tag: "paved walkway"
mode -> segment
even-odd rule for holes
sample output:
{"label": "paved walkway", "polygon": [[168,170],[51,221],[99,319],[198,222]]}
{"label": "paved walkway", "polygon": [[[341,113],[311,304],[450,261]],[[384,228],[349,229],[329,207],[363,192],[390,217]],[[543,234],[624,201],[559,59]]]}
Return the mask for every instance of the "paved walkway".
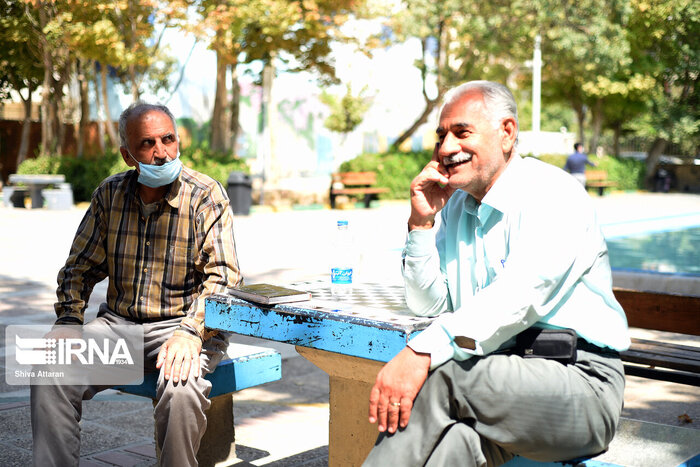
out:
{"label": "paved walkway", "polygon": [[[249,283],[262,281],[281,283],[327,277],[329,250],[328,239],[338,217],[348,218],[361,247],[358,275],[361,280],[400,283],[399,257],[405,234],[408,205],[402,202],[384,204],[377,208],[342,211],[318,210],[293,210],[282,212],[262,212],[236,218],[236,235],[241,267]],[[281,381],[236,393],[234,408],[239,461],[234,465],[303,466],[327,465],[328,419],[328,377],[297,354],[292,346],[238,336],[235,341],[277,348],[283,355],[283,377]],[[12,209],[0,207],[0,342],[5,342],[4,327],[10,324],[44,324],[52,322],[56,273],[65,259],[73,236],[84,210],[77,208],[66,211]],[[81,466],[149,466],[155,463],[151,401],[107,390],[84,404],[83,437]],[[700,388],[629,377],[627,383],[625,417],[700,430]],[[30,466],[32,445],[27,387],[7,385],[3,376],[0,380],[0,466]],[[700,196],[673,194],[614,194],[594,199],[602,224],[700,212]],[[104,282],[97,287],[87,313],[88,318],[93,317],[105,288]],[[686,338],[698,345],[698,339]]]}

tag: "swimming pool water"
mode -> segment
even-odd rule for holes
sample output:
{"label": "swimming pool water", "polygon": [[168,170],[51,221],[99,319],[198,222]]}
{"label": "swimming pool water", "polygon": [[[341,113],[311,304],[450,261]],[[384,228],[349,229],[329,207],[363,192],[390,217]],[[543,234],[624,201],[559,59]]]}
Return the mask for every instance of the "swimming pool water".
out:
{"label": "swimming pool water", "polygon": [[700,276],[700,226],[676,230],[618,237],[607,240],[611,267],[615,269],[652,271],[663,273],[686,274]]}

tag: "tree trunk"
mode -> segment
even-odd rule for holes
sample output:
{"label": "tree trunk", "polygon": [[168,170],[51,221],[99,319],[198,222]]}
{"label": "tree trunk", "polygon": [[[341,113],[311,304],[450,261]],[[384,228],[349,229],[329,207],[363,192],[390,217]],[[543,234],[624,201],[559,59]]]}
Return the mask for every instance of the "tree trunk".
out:
{"label": "tree trunk", "polygon": [[596,100],[595,105],[592,112],[592,131],[593,131],[590,143],[588,152],[590,153],[595,152],[599,144],[602,129],[603,121],[603,102],[600,98]]}
{"label": "tree trunk", "polygon": [[[105,154],[105,138],[104,123],[101,117],[103,111],[101,104],[101,93],[99,79],[99,74],[96,72],[94,76],[95,102],[97,119],[98,146],[101,154]],[[94,65],[97,66],[97,63]]]}
{"label": "tree trunk", "polygon": [[214,106],[211,121],[211,125],[210,146],[212,150],[222,152],[226,150],[226,143],[227,139],[226,135],[227,125],[226,119],[227,99],[228,95],[226,85],[226,77],[227,65],[221,55],[217,52],[216,86]]}
{"label": "tree trunk", "polygon": [[85,142],[87,138],[87,130],[89,123],[90,110],[88,92],[88,82],[86,78],[85,71],[86,68],[79,59],[76,64],[77,68],[77,79],[79,84],[80,100],[80,112],[81,116],[78,130],[77,145],[77,157],[81,159],[84,155],[85,147]]}
{"label": "tree trunk", "polygon": [[132,101],[135,102],[140,99],[140,94],[138,80],[135,65],[129,65],[129,73],[131,84],[131,89]]}
{"label": "tree trunk", "polygon": [[[41,124],[42,128],[41,139],[41,155],[47,155],[51,153],[52,147],[55,142],[55,136],[53,132],[54,122],[52,119],[51,104],[51,94],[53,78],[52,76],[54,69],[51,51],[45,36],[41,32],[40,39],[44,69],[44,76],[42,88],[41,115]],[[39,12],[39,23],[42,29],[46,26],[49,20],[46,9],[47,8],[42,2],[37,5]]]}
{"label": "tree trunk", "polygon": [[615,157],[620,157],[620,147],[621,127],[621,123],[618,122],[613,125],[613,153]]}
{"label": "tree trunk", "polygon": [[427,121],[428,117],[435,107],[436,107],[439,100],[435,99],[433,100],[426,100],[426,105],[422,113],[419,117],[404,133],[400,135],[397,139],[391,146],[391,151],[398,151],[402,143],[406,140],[422,125]]}
{"label": "tree trunk", "polygon": [[572,106],[575,111],[577,117],[578,129],[578,137],[577,141],[581,142],[585,141],[585,109],[583,105],[577,103],[573,103]]}
{"label": "tree trunk", "polygon": [[258,157],[262,171],[262,183],[260,197],[260,205],[264,204],[264,185],[267,180],[277,181],[279,172],[272,149],[273,145],[270,122],[271,109],[273,104],[272,99],[272,89],[275,72],[273,61],[274,57],[270,57],[265,61],[262,73],[262,88],[261,105],[258,146]]}
{"label": "tree trunk", "polygon": [[66,110],[66,104],[63,98],[65,96],[64,89],[70,75],[70,62],[67,58],[68,54],[66,50],[63,58],[63,63],[58,71],[58,79],[54,79],[53,92],[52,101],[55,107],[56,117],[56,125],[55,129],[56,135],[56,146],[55,153],[57,157],[63,156],[63,146],[66,140],[66,126],[64,125]]}
{"label": "tree trunk", "polygon": [[446,66],[446,54],[443,46],[446,42],[444,35],[446,35],[444,19],[438,25],[436,51],[435,61],[437,66],[436,73],[436,81],[438,93],[434,99],[430,99],[427,94],[426,84],[428,67],[425,58],[428,51],[428,37],[424,38],[421,42],[422,46],[421,68],[422,88],[422,92],[426,105],[422,113],[414,123],[402,134],[397,139],[391,146],[391,150],[397,151],[404,141],[408,139],[418,128],[426,122],[428,117],[435,107],[440,103],[445,91],[442,78],[442,71]]}
{"label": "tree trunk", "polygon": [[63,144],[65,140],[65,125],[63,124],[64,120],[65,106],[63,100],[63,89],[64,81],[61,79],[55,83],[56,89],[53,96],[52,102],[54,103],[55,111],[55,120],[56,128],[55,126],[56,141],[54,153],[56,157],[61,157],[63,154]]}
{"label": "tree trunk", "polygon": [[667,146],[667,140],[657,137],[652,144],[647,154],[646,163],[645,184],[649,189],[653,188],[654,181],[654,177],[660,157]]}
{"label": "tree trunk", "polygon": [[101,87],[104,112],[104,118],[107,134],[109,138],[111,148],[115,149],[119,147],[121,143],[119,142],[111,119],[111,115],[108,98],[107,87],[107,65],[102,64],[100,72],[101,78]]}
{"label": "tree trunk", "polygon": [[19,92],[23,102],[25,113],[23,121],[20,144],[17,156],[16,167],[18,167],[26,158],[28,150],[29,144],[31,124],[32,95],[34,91],[33,87],[30,85],[28,89],[28,96],[26,100]]}
{"label": "tree trunk", "polygon": [[237,153],[237,141],[240,128],[239,118],[240,112],[240,96],[241,98],[240,85],[238,80],[237,63],[230,64],[231,72],[231,84],[232,88],[231,93],[232,96],[230,104],[231,113],[230,118],[230,150],[234,157]]}

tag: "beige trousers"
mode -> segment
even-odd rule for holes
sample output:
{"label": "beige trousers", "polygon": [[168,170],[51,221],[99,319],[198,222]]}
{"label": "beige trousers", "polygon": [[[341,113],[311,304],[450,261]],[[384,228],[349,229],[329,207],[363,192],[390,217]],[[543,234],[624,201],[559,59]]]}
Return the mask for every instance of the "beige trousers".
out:
{"label": "beige trousers", "polygon": [[576,364],[568,365],[540,358],[526,359],[512,355],[495,355],[458,362],[452,359],[431,373],[416,398],[408,426],[392,435],[382,434],[365,462],[364,466],[497,466],[517,455],[540,461],[560,461],[602,452],[613,438],[623,405],[624,373],[619,357],[601,355],[579,350]]}
{"label": "beige trousers", "polygon": [[[154,408],[154,416],[158,447],[161,452],[161,464],[165,466],[197,466],[196,455],[207,424],[205,413],[211,403],[207,397],[211,389],[211,383],[202,376],[214,371],[223,357],[228,343],[226,338],[216,336],[205,342],[200,356],[201,376],[194,379],[192,369],[185,384],[173,384],[172,380],[165,381],[161,370],[157,385],[157,398]],[[35,466],[78,466],[80,454],[80,422],[82,414],[82,401],[91,399],[95,394],[110,387],[94,385],[75,386],[59,385],[31,385],[31,417],[33,437],[33,458]],[[155,364],[160,348],[179,325],[181,318],[175,318],[149,323],[134,323],[112,313],[101,310],[96,319],[85,326],[131,325],[144,327],[144,372],[156,371]]]}

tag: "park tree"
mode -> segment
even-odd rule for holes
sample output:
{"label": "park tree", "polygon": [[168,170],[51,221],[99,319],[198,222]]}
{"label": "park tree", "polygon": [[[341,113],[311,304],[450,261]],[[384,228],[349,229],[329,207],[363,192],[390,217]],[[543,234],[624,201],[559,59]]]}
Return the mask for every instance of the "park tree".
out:
{"label": "park tree", "polygon": [[399,11],[391,15],[387,22],[391,34],[385,34],[387,45],[415,38],[420,41],[421,53],[415,64],[420,72],[422,85],[421,91],[426,105],[414,121],[396,140],[392,145],[395,150],[420,127],[439,104],[447,90],[465,81],[476,79],[488,79],[506,82],[515,80],[523,71],[523,65],[532,50],[532,35],[528,29],[532,16],[527,2],[509,2],[498,0],[486,3],[466,2],[462,0],[449,0],[441,2],[426,0],[404,0]]}
{"label": "park tree", "polygon": [[117,77],[134,101],[139,99],[146,83],[154,93],[168,85],[168,77],[173,69],[175,61],[160,45],[164,30],[172,26],[171,22],[181,17],[182,13],[156,1],[148,0],[111,2],[84,0],[71,2],[70,8],[62,11],[51,24],[76,57],[76,76],[80,86],[81,114],[81,128],[84,129],[89,113],[87,98],[87,84],[90,74],[95,80],[95,87],[97,110],[104,120],[110,144],[114,149],[120,145],[112,122],[107,91],[107,78],[110,71]]}
{"label": "park tree", "polygon": [[27,34],[37,47],[35,56],[25,57],[25,60],[39,60],[43,67],[44,75],[42,82],[41,118],[42,125],[41,150],[42,155],[56,155],[62,153],[65,130],[62,124],[64,87],[68,81],[70,66],[70,51],[65,43],[61,42],[61,37],[51,25],[58,15],[68,7],[68,0],[32,0],[23,2],[28,27]]}
{"label": "park tree", "polygon": [[[260,62],[263,70],[257,78],[263,89],[263,109],[261,119],[266,120],[266,101],[275,73],[275,63],[281,63],[291,72],[304,70],[316,73],[322,82],[335,82],[335,77],[331,54],[331,41],[347,40],[340,32],[340,27],[348,18],[351,11],[362,5],[360,0],[308,0],[298,1],[276,0],[202,0],[193,3],[202,19],[200,31],[210,37],[210,46],[217,54],[216,92],[211,124],[211,148],[219,150],[234,149],[238,127],[239,94],[237,64]],[[228,93],[226,78],[228,72],[231,77],[231,99]],[[262,127],[268,124],[263,120]]]}
{"label": "park tree", "polygon": [[29,139],[31,127],[32,95],[41,83],[43,76],[43,69],[39,60],[27,60],[28,57],[38,57],[39,55],[32,42],[31,27],[25,15],[25,8],[23,4],[12,0],[0,0],[0,100],[7,100],[10,91],[14,91],[19,95],[24,107],[24,115],[20,143],[17,149],[16,166],[26,159],[29,146]]}
{"label": "park tree", "polygon": [[592,130],[588,147],[593,148],[598,146],[604,125],[606,107],[618,97],[627,92],[619,88],[633,86],[640,81],[625,82],[634,75],[628,69],[632,62],[626,28],[630,12],[627,0],[582,0],[578,2],[556,2],[552,0],[541,0],[535,3],[536,17],[534,27],[541,33],[544,65],[543,70],[543,99],[550,102],[568,102],[577,116],[579,141],[585,141],[586,120],[589,113]]}
{"label": "park tree", "polygon": [[155,34],[155,24],[162,24],[163,29],[168,27],[168,19],[177,14],[166,9],[168,4],[154,0],[22,0],[6,3],[14,9],[2,18],[10,22],[5,37],[13,30],[26,41],[27,54],[13,56],[11,65],[26,74],[25,79],[32,77],[31,65],[38,63],[43,71],[41,110],[42,131],[41,152],[45,155],[62,155],[65,129],[63,123],[68,113],[65,92],[67,84],[75,78],[78,83],[80,104],[79,153],[82,154],[84,134],[90,111],[88,96],[88,81],[94,76],[97,97],[101,99],[112,146],[118,145],[116,133],[110,121],[106,87],[107,74],[111,69],[130,90],[134,99],[138,98],[146,81],[154,87],[165,86],[174,61],[161,52],[159,36]]}
{"label": "park tree", "polygon": [[631,0],[633,10],[629,27],[629,32],[633,56],[640,69],[655,80],[655,87],[648,92],[647,110],[634,126],[635,131],[652,139],[646,158],[646,180],[650,187],[661,155],[670,141],[678,144],[685,153],[695,157],[700,151],[700,69],[700,4],[692,0],[665,0],[659,1]]}

